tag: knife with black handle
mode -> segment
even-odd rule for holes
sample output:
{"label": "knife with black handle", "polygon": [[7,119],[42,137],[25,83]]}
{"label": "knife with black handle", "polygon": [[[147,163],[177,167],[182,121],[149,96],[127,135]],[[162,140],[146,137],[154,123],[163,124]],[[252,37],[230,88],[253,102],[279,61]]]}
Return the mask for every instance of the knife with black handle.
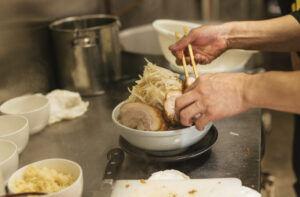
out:
{"label": "knife with black handle", "polygon": [[103,177],[103,180],[101,186],[101,195],[98,197],[111,197],[111,194],[113,189],[114,181],[116,180],[118,173],[119,170],[124,160],[125,155],[123,151],[119,148],[114,148],[116,149],[112,149],[107,153],[107,157],[108,161]]}

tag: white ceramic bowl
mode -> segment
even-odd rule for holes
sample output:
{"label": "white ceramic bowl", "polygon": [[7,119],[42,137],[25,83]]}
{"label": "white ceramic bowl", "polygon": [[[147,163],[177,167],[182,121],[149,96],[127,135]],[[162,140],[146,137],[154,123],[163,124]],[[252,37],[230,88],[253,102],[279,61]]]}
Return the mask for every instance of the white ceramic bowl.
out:
{"label": "white ceramic bowl", "polygon": [[0,111],[5,114],[16,115],[21,115],[27,118],[29,122],[29,126],[30,134],[38,133],[40,131],[45,128],[45,127],[48,123],[50,111],[50,105],[48,100],[46,96],[40,95],[24,95],[26,96],[22,96],[11,99],[3,103],[0,107]]}
{"label": "white ceramic bowl", "polygon": [[[180,32],[183,36],[183,28],[186,26],[192,29],[202,25],[197,23],[192,23],[184,21],[172,20],[160,19],[162,20],[155,20],[152,24],[158,35],[160,46],[165,57],[169,62],[172,70],[179,73],[184,73],[182,66],[177,66],[176,61],[175,63],[175,58],[169,50],[169,46],[176,42],[175,36],[175,32]],[[197,68],[201,73],[205,73],[228,72],[235,72],[242,71],[247,63],[251,57],[257,51],[235,50],[229,50],[224,53],[219,57],[209,64],[205,65],[198,65]],[[193,73],[192,67],[189,66],[188,69],[190,73]]]}
{"label": "white ceramic bowl", "polygon": [[25,170],[26,170],[29,165],[33,165],[40,168],[45,167],[57,170],[58,171],[63,173],[70,174],[75,177],[75,179],[74,183],[60,191],[53,193],[51,193],[44,196],[51,197],[80,197],[82,196],[83,186],[83,176],[82,169],[79,164],[69,160],[56,158],[52,158],[54,159],[48,159],[39,161],[25,166],[16,171],[9,179],[8,182],[8,188],[10,193],[16,193],[14,187],[14,185],[15,181],[21,179]]}
{"label": "white ceramic bowl", "polygon": [[171,151],[186,148],[194,144],[204,137],[207,133],[212,125],[212,123],[210,123],[201,131],[198,130],[193,126],[176,130],[160,131],[143,131],[130,128],[123,125],[118,121],[119,111],[120,107],[122,106],[123,102],[122,102],[113,109],[112,116],[113,121],[118,128],[118,131],[120,131],[120,135],[133,145],[140,148],[147,150],[158,151]]}
{"label": "white ceramic bowl", "polygon": [[2,173],[4,181],[4,183],[6,183],[11,175],[18,169],[19,161],[18,153],[17,149],[17,145],[11,141],[7,140],[0,139],[0,169]]}
{"label": "white ceramic bowl", "polygon": [[6,194],[5,187],[4,179],[2,173],[1,168],[0,171],[0,196],[3,195],[5,195]]}
{"label": "white ceramic bowl", "polygon": [[13,141],[17,146],[18,148],[18,153],[20,153],[23,151],[27,144],[29,139],[29,126],[28,121],[25,117],[16,115],[4,115],[0,116],[0,139],[5,139]]}

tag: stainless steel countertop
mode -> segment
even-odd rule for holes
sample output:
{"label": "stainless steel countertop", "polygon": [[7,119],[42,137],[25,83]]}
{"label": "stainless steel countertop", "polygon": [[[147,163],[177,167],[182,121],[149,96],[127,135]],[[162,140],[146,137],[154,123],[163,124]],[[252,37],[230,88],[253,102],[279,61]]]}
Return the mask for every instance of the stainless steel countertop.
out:
{"label": "stainless steel countertop", "polygon": [[[118,133],[111,119],[111,112],[114,106],[125,98],[128,94],[126,90],[126,85],[118,85],[110,88],[106,95],[96,97],[84,98],[90,102],[89,111],[82,117],[69,121],[65,121],[49,126],[42,132],[30,137],[29,144],[20,156],[20,167],[32,162],[48,158],[64,158],[73,160],[77,162],[82,166],[84,175],[84,197],[90,197],[99,187],[106,164],[106,154],[110,148],[118,147]],[[158,170],[169,169],[171,168],[180,170],[193,178],[236,177],[241,179],[244,185],[249,186],[258,190],[260,183],[260,162],[261,140],[260,110],[251,110],[249,112],[214,123],[219,132],[219,137],[217,142],[213,147],[212,152],[208,158],[202,158],[174,164],[153,164],[136,160],[127,156],[121,170],[119,177],[121,179],[137,179],[146,178],[152,173]],[[230,134],[230,132],[238,133],[239,136]]]}

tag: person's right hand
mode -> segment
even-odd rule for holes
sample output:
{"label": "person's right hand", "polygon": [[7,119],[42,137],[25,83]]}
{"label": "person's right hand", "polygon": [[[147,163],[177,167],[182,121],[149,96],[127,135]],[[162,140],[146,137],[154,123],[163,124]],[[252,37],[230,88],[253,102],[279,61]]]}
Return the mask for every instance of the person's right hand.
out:
{"label": "person's right hand", "polygon": [[235,115],[246,111],[255,106],[249,103],[246,93],[249,86],[250,75],[242,73],[216,73],[214,74],[205,74],[200,77],[185,91],[183,95],[177,98],[175,104],[175,111],[180,120],[180,123],[185,126],[191,126],[194,122],[197,129],[202,130],[207,123]]}
{"label": "person's right hand", "polygon": [[196,63],[205,64],[209,63],[219,56],[228,49],[228,45],[227,36],[228,32],[227,28],[223,25],[208,25],[206,26],[202,26],[191,30],[189,34],[185,36],[180,40],[173,45],[172,44],[169,48],[175,57],[178,64],[182,64],[182,55],[183,55],[182,51],[184,51],[186,58],[187,62],[189,65],[190,59],[187,47],[190,43],[192,46]]}

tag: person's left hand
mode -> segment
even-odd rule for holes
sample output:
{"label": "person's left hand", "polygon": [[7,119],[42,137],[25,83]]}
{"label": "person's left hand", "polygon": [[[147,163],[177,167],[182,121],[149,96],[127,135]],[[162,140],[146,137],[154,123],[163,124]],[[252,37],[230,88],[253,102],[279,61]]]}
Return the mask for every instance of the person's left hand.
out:
{"label": "person's left hand", "polygon": [[181,97],[177,98],[176,103],[176,112],[180,119],[181,124],[185,126],[191,126],[194,122],[198,130],[202,130],[208,122],[220,119],[234,115],[245,111],[249,109],[249,106],[246,104],[244,92],[245,92],[245,85],[248,75],[241,73],[220,73],[218,74],[208,74],[200,76],[185,92]]}

